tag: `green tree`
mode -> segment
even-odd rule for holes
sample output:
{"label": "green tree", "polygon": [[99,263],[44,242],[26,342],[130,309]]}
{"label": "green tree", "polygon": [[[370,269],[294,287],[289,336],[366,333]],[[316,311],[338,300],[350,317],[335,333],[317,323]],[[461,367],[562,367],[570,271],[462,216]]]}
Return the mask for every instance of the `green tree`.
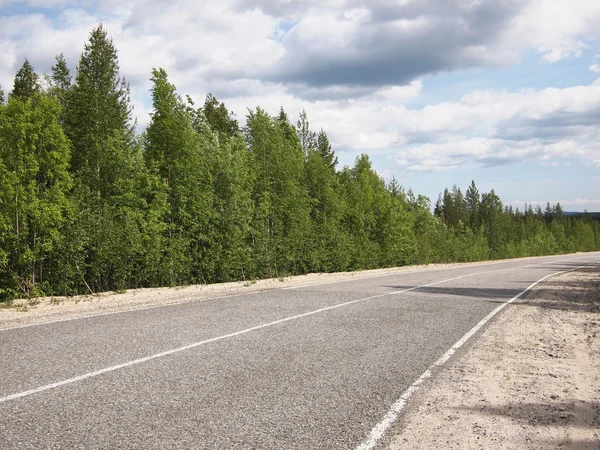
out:
{"label": "green tree", "polygon": [[255,256],[255,271],[262,276],[272,276],[290,273],[304,273],[308,267],[307,256],[311,233],[309,198],[304,183],[304,153],[295,128],[290,124],[286,113],[281,109],[278,117],[272,118],[264,111],[258,108],[248,114],[245,132],[248,147],[253,157],[256,176],[253,197],[256,206],[253,222],[252,238]]}
{"label": "green tree", "polygon": [[308,154],[305,166],[305,184],[307,188],[311,208],[310,215],[314,230],[310,237],[311,251],[309,258],[311,270],[324,271],[344,270],[348,268],[350,262],[349,253],[350,240],[341,224],[346,205],[345,200],[342,196],[338,178],[318,149],[312,149]]}
{"label": "green tree", "polygon": [[317,147],[319,152],[324,160],[332,171],[335,171],[336,167],[338,163],[338,159],[333,150],[326,133],[322,128],[317,135]]}
{"label": "green tree", "polygon": [[455,184],[452,189],[452,196],[456,219],[456,226],[460,223],[467,224],[469,220],[466,200],[460,188]]}
{"label": "green tree", "polygon": [[117,51],[102,24],[92,31],[79,61],[75,82],[68,100],[69,104],[66,128],[73,145],[72,171],[78,174],[90,189],[103,195],[107,195],[125,161],[131,157],[126,153],[133,141],[133,127],[128,83],[119,74]]}
{"label": "green tree", "polygon": [[[222,102],[210,95],[206,99],[204,106],[196,111],[188,107],[192,120],[193,127],[202,143],[202,158],[206,161],[209,175],[207,179],[211,180],[212,203],[208,217],[205,248],[202,266],[204,279],[211,282],[244,279],[248,276],[253,276],[251,265],[252,250],[250,245],[251,225],[254,206],[252,199],[254,176],[252,158],[246,147],[244,138],[241,134],[235,117]],[[188,97],[188,104],[193,104]]]}
{"label": "green tree", "polygon": [[469,217],[469,223],[472,230],[478,230],[480,225],[479,208],[480,210],[480,195],[473,179],[471,183],[466,192],[465,197],[467,213]]}
{"label": "green tree", "polygon": [[50,93],[56,97],[60,105],[61,105],[65,111],[67,107],[67,98],[72,86],[72,77],[69,70],[63,53],[61,53],[55,57],[56,63],[51,69],[52,72],[50,78],[51,84]]}
{"label": "green tree", "polygon": [[65,115],[65,129],[73,145],[71,169],[75,180],[73,199],[76,205],[76,213],[69,229],[69,247],[64,255],[65,270],[75,270],[82,283],[69,288],[78,291],[89,287],[93,290],[123,289],[129,285],[135,285],[135,272],[140,253],[145,251],[142,246],[143,199],[135,188],[142,182],[143,162],[139,145],[134,141],[134,126],[131,119],[131,108],[128,83],[119,75],[117,51],[101,23],[91,33],[80,58],[74,83],[67,96],[67,109]]}
{"label": "green tree", "polygon": [[352,268],[375,268],[382,265],[381,256],[385,238],[386,221],[389,220],[390,197],[383,181],[372,168],[371,163],[367,155],[363,154],[356,158],[355,165],[350,169],[343,169],[341,176],[341,181],[348,206],[344,220],[348,235],[352,237]]}
{"label": "green tree", "polygon": [[208,94],[205,100],[202,110],[205,118],[215,132],[228,137],[236,137],[240,131],[238,123],[233,114],[226,107],[224,103],[218,101],[212,94]]}
{"label": "green tree", "polygon": [[167,73],[162,69],[153,69],[152,76],[153,113],[151,122],[147,129],[144,142],[145,155],[148,168],[162,180],[165,185],[168,201],[165,263],[165,282],[173,285],[185,282],[207,281],[214,273],[214,269],[206,269],[206,251],[213,243],[209,231],[209,225],[213,218],[213,200],[212,181],[209,170],[208,154],[213,153],[216,143],[211,138],[209,126],[202,114],[202,123],[197,124],[198,130],[194,129],[190,112],[182,100],[177,94],[175,86],[168,81]]}
{"label": "green tree", "polygon": [[15,76],[13,89],[10,96],[16,97],[22,100],[26,100],[30,98],[40,91],[39,76],[35,73],[34,69],[29,62],[26,57],[23,64]]}
{"label": "green tree", "polygon": [[390,196],[389,207],[384,210],[385,214],[384,218],[382,248],[382,264],[385,266],[399,266],[408,264],[414,259],[416,248],[416,238],[414,234],[414,218],[403,196],[390,192]]}
{"label": "green tree", "polygon": [[70,208],[67,194],[71,187],[71,178],[67,170],[70,156],[70,145],[60,125],[60,107],[55,100],[43,93],[32,98],[12,96],[6,107],[2,107],[0,125],[0,220],[0,266],[6,269],[6,275],[0,277],[0,298],[7,298],[18,294],[28,296],[52,292],[52,261],[60,252],[62,240],[62,229]]}
{"label": "green tree", "polygon": [[547,224],[551,223],[554,219],[554,211],[549,202],[547,202],[547,204],[546,208],[544,212],[544,217]]}
{"label": "green tree", "polygon": [[296,128],[302,149],[306,157],[308,157],[309,152],[313,151],[317,146],[317,139],[315,133],[310,130],[309,123],[307,117],[306,111],[303,109],[300,114],[298,119]]}
{"label": "green tree", "polygon": [[480,207],[482,222],[484,225],[489,246],[492,252],[494,257],[498,257],[506,240],[504,225],[505,225],[505,217],[503,213],[503,206],[500,199],[492,189],[489,193],[483,193]]}

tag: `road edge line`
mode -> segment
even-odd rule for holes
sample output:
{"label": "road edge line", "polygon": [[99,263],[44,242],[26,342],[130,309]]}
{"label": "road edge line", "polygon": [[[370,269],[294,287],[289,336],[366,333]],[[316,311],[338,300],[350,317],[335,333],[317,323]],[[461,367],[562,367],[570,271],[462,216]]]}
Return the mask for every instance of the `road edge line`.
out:
{"label": "road edge line", "polygon": [[501,304],[474,326],[412,383],[392,405],[382,420],[374,426],[369,435],[368,439],[355,448],[358,450],[372,450],[379,442],[383,437],[387,431],[397,420],[401,412],[405,407],[408,401],[419,388],[421,384],[432,376],[433,370],[444,365],[454,354],[460,348],[498,313],[507,306],[531,290],[540,283],[551,277],[592,266],[593,265],[585,265],[571,269],[557,272],[548,275],[531,284],[531,285],[509,300]]}
{"label": "road edge line", "polygon": [[[457,264],[461,267],[449,268],[425,267],[421,269],[403,270],[392,271],[386,274],[350,278],[343,280],[311,283],[303,285],[286,287],[268,287],[249,292],[242,292],[234,294],[228,294],[200,299],[194,298],[163,304],[152,304],[139,307],[133,307],[120,310],[110,311],[98,313],[86,314],[79,316],[6,327],[0,327],[0,332],[47,325],[91,318],[163,308],[189,304],[197,302],[211,301],[244,296],[271,291],[286,290],[290,290],[329,284],[349,282],[372,278],[392,276],[429,271],[438,271],[451,270],[501,264],[506,264],[520,260],[559,257],[578,255],[576,254],[534,256],[519,258],[512,258],[503,260],[459,263],[443,263],[446,264]],[[548,262],[516,267],[531,267],[548,264],[565,262],[562,259],[557,261],[553,260]],[[342,272],[351,274],[359,272]],[[584,252],[587,253],[600,253],[600,252]]]}

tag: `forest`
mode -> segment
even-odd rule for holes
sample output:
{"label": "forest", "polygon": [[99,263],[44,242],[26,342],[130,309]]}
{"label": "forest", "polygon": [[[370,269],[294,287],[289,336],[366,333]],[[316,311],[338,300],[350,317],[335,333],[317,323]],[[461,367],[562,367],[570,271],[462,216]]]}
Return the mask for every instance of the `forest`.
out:
{"label": "forest", "polygon": [[249,111],[243,127],[221,102],[209,94],[201,105],[179,94],[162,68],[151,72],[153,110],[149,124],[140,134],[135,130],[128,82],[120,75],[117,50],[103,25],[91,31],[73,76],[63,55],[58,55],[50,74],[40,76],[25,59],[9,92],[0,91],[0,302],[22,297],[83,294],[127,289],[281,277],[312,272],[332,272],[431,263],[472,261],[600,250],[600,221],[598,217],[564,214],[560,204],[513,209],[504,205],[494,191],[480,193],[474,181],[463,191],[457,185],[443,191],[435,203],[402,187],[394,178],[387,184],[374,170],[367,155],[357,157],[352,167],[340,167],[325,130],[311,130],[306,113],[301,113],[295,126],[283,109],[274,117],[258,107]]}

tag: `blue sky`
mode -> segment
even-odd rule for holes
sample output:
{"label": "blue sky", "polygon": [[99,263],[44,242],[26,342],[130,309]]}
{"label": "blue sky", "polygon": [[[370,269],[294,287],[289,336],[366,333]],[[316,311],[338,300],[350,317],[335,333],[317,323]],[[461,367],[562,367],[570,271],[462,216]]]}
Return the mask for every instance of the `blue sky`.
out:
{"label": "blue sky", "polygon": [[482,192],[494,188],[506,204],[522,207],[524,203],[560,202],[567,211],[600,211],[600,2],[585,0],[479,0],[323,1],[186,0],[78,1],[67,0],[0,0],[0,83],[7,92],[25,56],[40,73],[48,73],[55,55],[63,51],[73,72],[89,31],[102,20],[119,50],[121,70],[131,84],[136,116],[141,127],[149,121],[149,74],[153,67],[164,67],[182,95],[189,94],[199,103],[210,91],[227,105],[243,123],[248,108],[260,106],[275,115],[282,105],[293,119],[304,108],[313,129],[325,128],[342,164],[351,165],[358,154],[368,153],[377,171],[388,181],[393,175],[401,184],[435,200],[440,191],[455,184],[465,189],[473,178]]}

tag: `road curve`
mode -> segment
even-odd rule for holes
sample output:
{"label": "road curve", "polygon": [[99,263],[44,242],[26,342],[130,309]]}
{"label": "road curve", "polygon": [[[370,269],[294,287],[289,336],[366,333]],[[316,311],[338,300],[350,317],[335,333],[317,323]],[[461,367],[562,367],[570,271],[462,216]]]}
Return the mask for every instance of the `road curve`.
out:
{"label": "road curve", "polygon": [[0,331],[0,448],[325,448],[371,448],[385,441],[383,425],[400,400],[431,367],[475,327],[494,310],[549,274],[600,263],[600,252],[574,255],[533,258],[464,267],[405,272],[355,280],[260,292],[253,294],[107,315]]}

